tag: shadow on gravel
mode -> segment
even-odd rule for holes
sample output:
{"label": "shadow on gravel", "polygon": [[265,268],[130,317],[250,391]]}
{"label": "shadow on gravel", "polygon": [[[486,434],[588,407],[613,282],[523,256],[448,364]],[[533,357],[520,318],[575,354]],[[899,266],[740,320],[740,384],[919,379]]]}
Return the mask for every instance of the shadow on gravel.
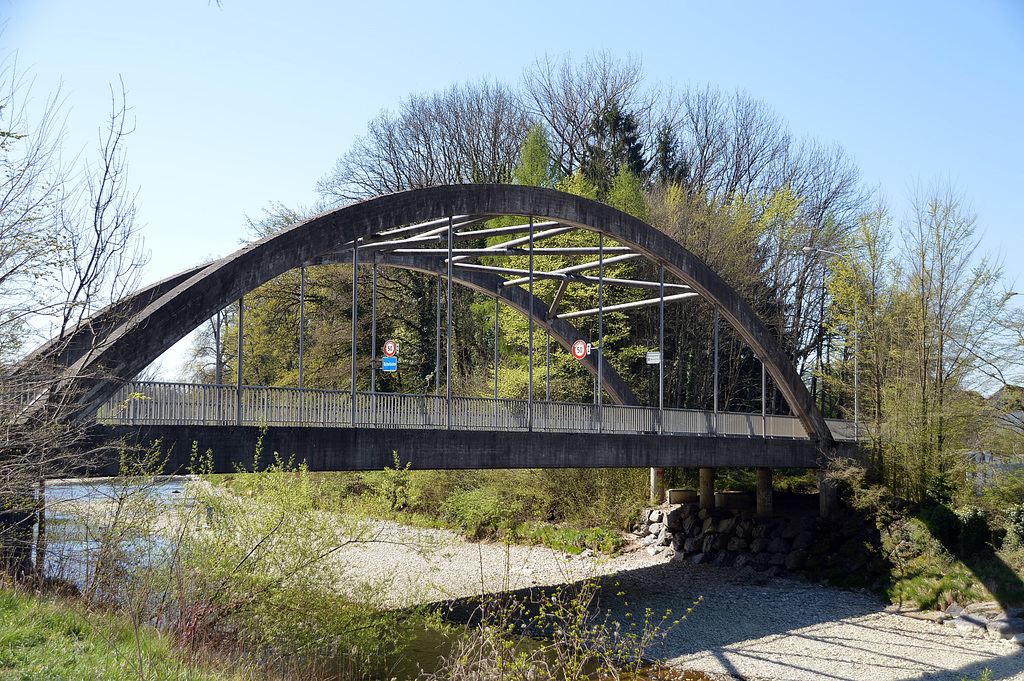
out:
{"label": "shadow on gravel", "polygon": [[[774,578],[758,585],[752,572],[683,563],[668,563],[625,571],[602,579],[596,621],[643,622],[646,615],[655,624],[668,612],[669,622],[681,616],[703,595],[704,600],[677,626],[648,651],[649,658],[668,659],[684,669],[702,669],[743,679],[755,667],[762,670],[756,678],[860,680],[918,678],[941,679],[975,679],[989,669],[993,679],[1007,679],[1024,670],[1024,652],[1017,648],[1007,649],[1007,655],[994,655],[977,640],[952,636],[937,625],[919,624],[898,615],[882,615],[886,604],[871,593],[822,587],[800,579]],[[464,598],[432,605],[450,622],[478,622],[480,598]],[[534,604],[559,587],[535,587],[491,595]],[[583,587],[582,581],[561,587],[575,593]],[[543,635],[520,624],[516,633]],[[959,669],[948,668],[953,659],[966,661]]]}

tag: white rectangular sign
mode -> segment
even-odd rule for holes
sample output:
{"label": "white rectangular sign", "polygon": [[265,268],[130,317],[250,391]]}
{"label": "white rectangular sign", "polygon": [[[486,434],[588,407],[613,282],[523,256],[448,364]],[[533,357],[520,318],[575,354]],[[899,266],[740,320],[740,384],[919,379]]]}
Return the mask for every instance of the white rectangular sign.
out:
{"label": "white rectangular sign", "polygon": [[646,364],[659,364],[661,361],[661,355],[660,351],[648,351],[646,354]]}

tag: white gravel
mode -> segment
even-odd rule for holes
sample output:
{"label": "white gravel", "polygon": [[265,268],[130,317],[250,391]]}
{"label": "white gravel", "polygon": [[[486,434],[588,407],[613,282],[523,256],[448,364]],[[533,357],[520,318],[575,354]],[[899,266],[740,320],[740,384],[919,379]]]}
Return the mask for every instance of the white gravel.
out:
{"label": "white gravel", "polygon": [[831,588],[800,581],[776,578],[761,586],[738,580],[738,571],[681,563],[669,563],[636,550],[614,559],[578,558],[548,549],[463,542],[451,532],[413,529],[385,522],[373,523],[378,542],[348,548],[340,558],[349,576],[392,580],[388,601],[397,607],[496,591],[569,582],[596,575],[614,573],[623,597],[606,596],[602,606],[619,619],[627,608],[636,615],[649,607],[658,618],[668,609],[679,615],[701,595],[704,601],[665,638],[662,654],[672,666],[705,672],[717,678],[792,680],[890,681],[919,678],[941,680],[979,679],[987,668],[993,680],[1024,681],[1024,649],[1014,644],[964,636],[958,632],[902,613],[868,593]]}

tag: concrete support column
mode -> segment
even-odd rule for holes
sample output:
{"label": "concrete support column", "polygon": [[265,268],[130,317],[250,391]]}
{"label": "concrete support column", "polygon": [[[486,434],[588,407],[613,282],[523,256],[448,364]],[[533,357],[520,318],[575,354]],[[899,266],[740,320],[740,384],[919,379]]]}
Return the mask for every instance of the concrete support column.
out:
{"label": "concrete support column", "polygon": [[827,476],[827,471],[818,469],[817,475],[819,494],[819,500],[820,516],[823,518],[830,518],[835,516],[838,509],[838,491],[837,484],[835,480]]}
{"label": "concrete support column", "polygon": [[705,509],[714,508],[715,504],[715,468],[700,468],[699,473],[699,502],[700,508]]}
{"label": "concrete support column", "polygon": [[773,470],[770,468],[757,468],[756,473],[756,515],[760,517],[771,516],[773,513],[773,493],[772,482]]}
{"label": "concrete support column", "polygon": [[664,468],[652,468],[650,470],[650,503],[656,505],[664,503],[665,499]]}

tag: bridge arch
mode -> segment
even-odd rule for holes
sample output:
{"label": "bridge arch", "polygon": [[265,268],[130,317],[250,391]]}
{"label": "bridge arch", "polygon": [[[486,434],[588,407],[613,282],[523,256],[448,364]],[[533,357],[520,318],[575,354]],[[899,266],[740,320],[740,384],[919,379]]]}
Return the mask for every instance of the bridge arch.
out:
{"label": "bridge arch", "polygon": [[[95,352],[66,355],[70,365],[66,374],[82,383],[78,395],[79,414],[89,413],[112,396],[121,382],[137,374],[167,349],[233,301],[284,272],[311,263],[324,262],[325,256],[363,240],[365,244],[395,233],[402,227],[453,216],[532,216],[608,236],[666,270],[691,287],[696,294],[719,307],[720,313],[761,360],[812,440],[828,446],[833,436],[790,360],[751,307],[730,286],[695,255],[663,233],[629,215],[599,202],[550,189],[513,185],[460,185],[431,187],[382,196],[326,212],[272,234],[198,270],[192,270],[148,289],[148,298],[133,304],[131,316],[107,333]],[[517,287],[500,288],[501,277],[479,272],[460,272],[452,278],[501,299],[521,311],[529,305],[529,294]],[[538,321],[564,345],[574,337],[572,326],[562,319],[547,320],[546,305],[535,299]],[[627,385],[605,364],[604,387],[616,402],[627,403],[632,399]],[[437,273],[437,262],[411,256],[396,259],[391,264]]]}

